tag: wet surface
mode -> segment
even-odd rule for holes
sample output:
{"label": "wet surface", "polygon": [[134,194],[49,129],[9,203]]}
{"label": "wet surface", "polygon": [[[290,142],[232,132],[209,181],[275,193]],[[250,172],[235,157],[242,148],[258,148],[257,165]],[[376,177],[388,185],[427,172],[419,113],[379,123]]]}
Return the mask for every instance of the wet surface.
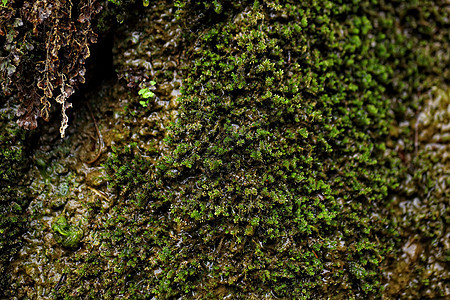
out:
{"label": "wet surface", "polygon": [[[385,273],[387,280],[386,286],[386,296],[403,295],[409,299],[424,297],[435,299],[450,295],[450,289],[447,283],[450,278],[449,266],[450,242],[450,230],[448,226],[450,209],[449,205],[450,193],[450,126],[450,92],[449,88],[441,89],[435,87],[429,92],[423,104],[416,113],[411,113],[411,121],[400,124],[399,130],[407,133],[409,128],[414,139],[409,142],[414,150],[407,154],[405,161],[411,165],[405,180],[400,188],[401,193],[393,197],[394,214],[401,237],[400,249],[396,258],[389,266]],[[399,143],[397,150],[404,151],[405,144]]]}

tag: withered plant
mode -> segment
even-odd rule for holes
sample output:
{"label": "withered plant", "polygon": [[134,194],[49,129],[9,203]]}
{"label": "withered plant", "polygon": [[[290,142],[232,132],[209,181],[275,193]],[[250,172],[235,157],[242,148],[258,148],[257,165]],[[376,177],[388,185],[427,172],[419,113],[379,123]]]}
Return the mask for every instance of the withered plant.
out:
{"label": "withered plant", "polygon": [[18,123],[21,127],[28,129],[35,129],[38,125],[38,117],[49,120],[49,110],[54,100],[61,105],[62,119],[60,129],[61,137],[64,137],[68,122],[66,110],[72,106],[68,99],[79,85],[84,83],[86,70],[85,63],[90,54],[89,46],[97,42],[97,35],[94,30],[94,18],[102,9],[101,1],[94,0],[61,0],[57,1],[43,0],[30,0],[20,1],[8,0],[0,9],[0,81],[3,93],[6,96],[16,93],[20,105],[17,111]]}

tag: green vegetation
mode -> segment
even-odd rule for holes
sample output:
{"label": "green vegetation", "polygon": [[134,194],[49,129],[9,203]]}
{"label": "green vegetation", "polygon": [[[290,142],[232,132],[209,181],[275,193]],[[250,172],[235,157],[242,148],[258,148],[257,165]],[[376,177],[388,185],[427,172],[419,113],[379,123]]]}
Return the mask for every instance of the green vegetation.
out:
{"label": "green vegetation", "polygon": [[[343,298],[380,297],[383,291],[383,261],[395,255],[400,239],[393,216],[389,213],[390,201],[389,194],[398,190],[408,168],[394,150],[389,153],[386,143],[397,118],[418,102],[412,102],[412,95],[442,82],[438,70],[445,70],[447,56],[434,58],[431,44],[445,41],[444,19],[431,1],[418,8],[414,3],[379,4],[375,1],[355,1],[351,3],[306,1],[300,3],[288,1],[215,1],[211,2],[177,1],[178,17],[185,27],[184,42],[193,45],[185,54],[183,95],[180,101],[179,117],[164,140],[171,149],[156,164],[134,172],[133,178],[144,177],[142,184],[133,179],[133,185],[143,187],[138,194],[126,194],[114,209],[114,217],[102,223],[101,247],[89,249],[94,254],[84,257],[80,271],[69,276],[68,283],[59,293],[69,298],[79,295],[138,298],[158,297],[163,298],[191,297],[200,298],[251,298],[276,297],[302,299],[326,297]],[[136,161],[110,160],[108,164],[115,170],[133,170],[132,165],[141,165]],[[93,288],[86,284],[94,275],[102,287]],[[112,174],[129,191],[121,173]],[[418,9],[418,14],[404,14]]]}
{"label": "green vegetation", "polygon": [[[241,299],[287,298],[291,299],[424,298],[445,297],[446,288],[442,283],[448,261],[444,259],[448,233],[448,174],[444,172],[449,129],[442,125],[448,118],[449,39],[448,13],[440,2],[428,1],[325,0],[291,1],[200,1],[180,0],[155,2],[139,14],[131,11],[138,19],[125,26],[131,34],[117,37],[114,62],[121,83],[131,88],[125,114],[131,119],[142,121],[137,128],[130,126],[118,135],[118,143],[109,139],[111,150],[103,167],[107,170],[108,193],[100,192],[101,184],[89,188],[98,199],[87,203],[90,214],[82,250],[67,259],[63,279],[53,290],[54,298],[148,299],[152,298]],[[55,240],[67,248],[78,248],[84,232],[61,216],[52,224]],[[168,99],[178,87],[163,81],[176,81],[176,72],[182,72],[183,82],[178,111],[172,119],[168,117],[174,108]],[[403,284],[401,275],[413,263],[415,272]],[[151,78],[159,81],[154,94],[151,86],[139,86]],[[60,184],[61,196],[69,186]],[[14,161],[20,157],[9,156],[4,161]],[[385,288],[388,271],[391,285]],[[155,103],[144,100],[155,96]],[[405,260],[403,253],[413,253]]]}
{"label": "green vegetation", "polygon": [[82,229],[76,226],[70,225],[65,217],[66,216],[60,216],[52,225],[52,229],[54,232],[54,237],[56,241],[64,247],[73,249],[78,248],[82,239],[84,234]]}
{"label": "green vegetation", "polygon": [[131,143],[131,144],[119,149],[113,146],[111,155],[105,164],[106,170],[112,175],[108,177],[108,181],[110,184],[110,188],[117,191],[118,193],[133,199],[142,188],[142,184],[147,185],[145,182],[146,178],[145,174],[151,166],[151,163],[140,155],[136,143]]}
{"label": "green vegetation", "polygon": [[24,175],[28,169],[29,160],[27,154],[26,138],[29,137],[24,130],[21,130],[13,121],[13,109],[2,106],[0,110],[0,274],[0,296],[4,296],[3,293],[8,285],[9,274],[6,270],[11,260],[20,248],[21,244],[21,235],[24,231],[26,227],[26,216],[24,213],[30,200],[30,192],[27,186],[27,182]]}
{"label": "green vegetation", "polygon": [[149,98],[151,98],[155,96],[155,95],[150,89],[157,83],[154,81],[150,81],[150,87],[144,87],[139,90],[138,94],[144,99],[146,99],[147,100],[142,100],[138,102],[144,107],[147,107],[148,105]]}

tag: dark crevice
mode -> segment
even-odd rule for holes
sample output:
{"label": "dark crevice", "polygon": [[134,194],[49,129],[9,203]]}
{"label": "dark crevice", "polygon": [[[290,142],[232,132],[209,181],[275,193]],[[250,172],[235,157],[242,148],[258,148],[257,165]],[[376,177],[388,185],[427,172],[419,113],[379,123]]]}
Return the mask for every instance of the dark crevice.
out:
{"label": "dark crevice", "polygon": [[[113,44],[113,34],[108,34],[103,37],[95,44],[90,47],[91,55],[86,62],[86,82],[82,85],[79,88],[69,100],[72,104],[72,108],[68,110],[69,122],[69,129],[77,118],[75,116],[79,110],[87,105],[86,102],[88,98],[86,95],[97,90],[108,81],[115,80],[117,76],[113,66],[113,56],[112,52]],[[60,122],[61,117],[59,112],[56,117],[58,119],[50,122]]]}
{"label": "dark crevice", "polygon": [[115,78],[116,74],[114,70],[113,63],[113,55],[112,51],[113,45],[113,34],[110,33],[99,40],[97,44],[95,44],[90,47],[91,55],[86,62],[86,82],[79,89],[76,93],[75,98],[77,94],[83,94],[90,91],[95,89],[99,86],[105,81]]}

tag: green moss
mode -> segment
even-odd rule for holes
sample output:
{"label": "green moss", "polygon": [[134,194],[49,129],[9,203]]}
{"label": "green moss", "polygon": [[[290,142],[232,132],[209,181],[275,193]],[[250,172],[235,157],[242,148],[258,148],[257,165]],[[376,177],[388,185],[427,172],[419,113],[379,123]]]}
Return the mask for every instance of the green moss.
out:
{"label": "green moss", "polygon": [[[445,39],[438,31],[435,36],[426,35],[425,24],[405,14],[415,5],[402,3],[385,4],[374,1],[355,1],[351,3],[306,1],[216,1],[212,2],[178,1],[178,15],[185,25],[185,42],[193,47],[186,47],[183,90],[177,122],[173,124],[165,141],[169,150],[150,163],[133,147],[115,150],[107,164],[112,185],[120,191],[120,201],[108,216],[99,221],[101,245],[81,261],[85,274],[71,276],[68,285],[60,290],[61,295],[108,295],[109,299],[122,293],[131,297],[194,298],[257,298],[272,297],[301,299],[318,298],[380,298],[383,292],[382,263],[390,256],[394,256],[399,238],[394,217],[389,212],[389,194],[396,191],[403,179],[407,167],[399,156],[387,155],[385,144],[392,126],[417,93],[441,82],[444,77],[434,71],[439,68],[445,69],[445,60],[434,59],[426,46],[417,47],[422,39],[439,42]],[[438,30],[442,25],[437,13],[426,22]],[[98,280],[95,289],[87,284],[93,276]],[[432,2],[424,1],[428,6],[436,8]]]}
{"label": "green moss", "polygon": [[76,226],[70,225],[65,217],[65,216],[59,216],[56,220],[52,225],[52,229],[54,232],[54,237],[56,241],[64,247],[73,249],[78,248],[83,237],[84,233],[82,229]]}
{"label": "green moss", "polygon": [[24,212],[29,202],[29,191],[27,187],[27,182],[24,176],[28,168],[27,150],[26,141],[27,136],[24,130],[19,129],[17,125],[12,121],[13,117],[13,111],[2,103],[0,113],[0,270],[2,275],[0,277],[0,297],[9,284],[8,272],[6,270],[11,260],[20,248],[21,242],[21,236],[25,229],[26,221],[26,216]]}
{"label": "green moss", "polygon": [[150,162],[138,154],[141,150],[137,148],[136,142],[119,149],[113,147],[113,151],[105,164],[106,170],[112,175],[107,179],[111,188],[112,188],[122,195],[133,195],[130,197],[136,197],[139,191],[143,189],[142,183],[145,181],[147,171],[151,164]]}

